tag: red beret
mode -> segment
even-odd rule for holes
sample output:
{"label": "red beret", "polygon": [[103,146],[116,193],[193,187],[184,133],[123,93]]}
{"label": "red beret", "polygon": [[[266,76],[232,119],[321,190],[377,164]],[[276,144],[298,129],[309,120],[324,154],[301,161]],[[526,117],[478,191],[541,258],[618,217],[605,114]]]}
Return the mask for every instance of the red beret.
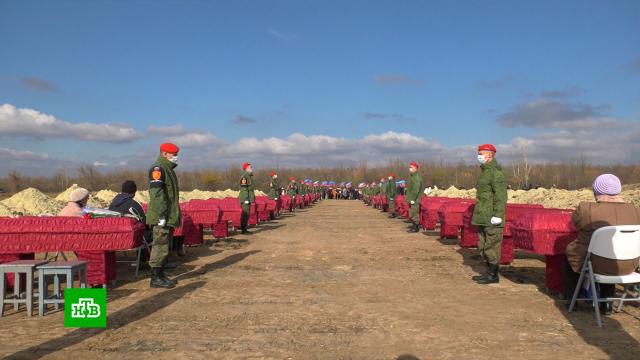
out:
{"label": "red beret", "polygon": [[300,178],[299,183],[303,183],[303,180],[301,179]]}
{"label": "red beret", "polygon": [[396,178],[396,175],[394,173],[390,173],[389,176],[389,177]]}
{"label": "red beret", "polygon": [[496,149],[494,145],[490,144],[483,144],[478,147],[478,151],[491,151],[495,153],[496,151]]}
{"label": "red beret", "polygon": [[164,143],[160,145],[160,151],[163,152],[171,153],[176,154],[179,152],[179,147],[174,144],[170,143]]}
{"label": "red beret", "polygon": [[411,162],[409,165],[416,168],[416,169],[419,168],[419,164],[416,162]]}
{"label": "red beret", "polygon": [[276,175],[278,174],[274,171],[272,171],[270,175],[272,178],[275,174]]}
{"label": "red beret", "polygon": [[246,170],[247,167],[251,165],[250,163],[246,162],[242,164],[242,169],[245,170]]}
{"label": "red beret", "polygon": [[289,180],[291,181],[295,181],[295,178],[294,177],[290,177]]}

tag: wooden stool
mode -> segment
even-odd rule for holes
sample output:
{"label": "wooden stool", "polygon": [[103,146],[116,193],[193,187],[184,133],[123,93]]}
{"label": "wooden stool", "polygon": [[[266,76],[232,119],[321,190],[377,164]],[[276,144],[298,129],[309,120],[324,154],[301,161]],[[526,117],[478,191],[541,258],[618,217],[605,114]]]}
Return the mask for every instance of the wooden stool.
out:
{"label": "wooden stool", "polygon": [[[77,274],[81,288],[86,288],[87,270],[87,261],[64,261],[62,262],[51,262],[37,267],[38,273],[39,290],[40,294],[38,304],[39,316],[43,316],[48,304],[54,304],[55,309],[58,310],[60,304],[64,304],[64,297],[61,293],[59,276],[66,276],[66,289],[73,288],[73,280]],[[54,276],[53,294],[50,298],[47,294],[47,285],[46,276]]]}
{"label": "wooden stool", "polygon": [[[4,305],[13,303],[15,311],[18,311],[20,303],[25,303],[28,316],[32,316],[33,292],[33,281],[34,269],[40,265],[46,264],[49,261],[43,260],[19,260],[7,263],[0,264],[0,316],[3,316],[4,310]],[[15,273],[14,293],[11,299],[5,299],[5,273]],[[26,274],[26,298],[21,300],[20,285],[20,274]]]}

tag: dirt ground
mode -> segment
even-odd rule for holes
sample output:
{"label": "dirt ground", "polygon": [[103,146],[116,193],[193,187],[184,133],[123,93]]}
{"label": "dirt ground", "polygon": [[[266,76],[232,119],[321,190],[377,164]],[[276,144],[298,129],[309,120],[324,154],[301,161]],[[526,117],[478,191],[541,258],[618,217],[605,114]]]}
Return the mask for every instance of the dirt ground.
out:
{"label": "dirt ground", "polygon": [[569,315],[561,302],[546,294],[544,287],[544,264],[538,259],[520,254],[512,266],[504,269],[501,284],[486,286],[477,285],[470,279],[480,265],[475,250],[461,250],[452,240],[444,243],[432,234],[406,234],[405,223],[355,201],[326,200],[312,207],[259,227],[250,236],[239,236],[188,250],[187,262],[172,273],[179,279],[179,286],[171,290],[149,289],[147,271],[137,280],[128,266],[122,266],[117,287],[108,290],[108,330],[64,329],[62,312],[27,319],[25,311],[0,318],[0,355],[8,358],[93,359],[394,359],[406,353],[425,359],[640,359],[640,309],[630,304],[619,313],[607,318],[603,329],[597,329],[592,311],[583,310]]}

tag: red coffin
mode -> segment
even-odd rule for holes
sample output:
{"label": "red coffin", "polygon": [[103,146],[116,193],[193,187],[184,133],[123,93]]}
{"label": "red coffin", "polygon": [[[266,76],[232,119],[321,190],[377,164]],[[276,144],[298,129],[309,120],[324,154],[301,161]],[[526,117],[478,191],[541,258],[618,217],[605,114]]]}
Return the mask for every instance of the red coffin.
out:
{"label": "red coffin", "polygon": [[188,214],[194,223],[201,225],[205,228],[211,228],[222,221],[222,216],[223,212],[220,206],[221,200],[217,199],[209,199],[207,200],[192,200],[185,204],[181,204],[181,208],[184,214]]}
{"label": "red coffin", "polygon": [[440,236],[442,239],[447,238],[457,238],[459,230],[463,227],[464,221],[464,215],[475,202],[474,200],[458,199],[453,198],[443,202],[438,210],[438,216],[440,224]]}
{"label": "red coffin", "polygon": [[204,242],[203,229],[202,225],[194,223],[190,215],[186,214],[182,214],[181,219],[181,223],[179,227],[175,229],[173,236],[180,236],[184,238],[183,244],[189,246],[193,246],[202,244]]}
{"label": "red coffin", "polygon": [[[515,219],[518,219],[521,215],[526,213],[532,209],[541,209],[544,207],[539,204],[507,204],[506,209],[506,220],[503,234],[505,238],[509,238],[512,236],[511,232],[511,228]],[[463,226],[461,236],[460,246],[465,247],[476,247],[478,243],[477,231],[477,227],[471,224],[472,216],[475,206],[476,205],[471,205],[463,215]]]}
{"label": "red coffin", "polygon": [[241,226],[241,221],[242,209],[237,198],[225,198],[220,200],[220,206],[223,212],[222,215],[222,220],[231,222],[233,227],[238,228]]}
{"label": "red coffin", "polygon": [[461,233],[461,239],[459,245],[462,247],[470,248],[471,247],[478,247],[478,237],[477,232],[478,230],[476,226],[471,224],[472,216],[475,208],[475,204],[472,204],[463,215],[463,225]]}
{"label": "red coffin", "polygon": [[577,238],[577,230],[572,222],[572,210],[560,209],[529,209],[529,211],[522,213],[518,218],[514,219],[511,231],[515,246],[520,249],[531,251],[538,254],[547,255],[560,255],[565,253],[566,247],[570,242]]}
{"label": "red coffin", "polygon": [[116,280],[116,255],[114,251],[78,251],[76,254],[79,260],[88,261],[87,268],[87,285],[104,285]]}
{"label": "red coffin", "polygon": [[435,230],[439,219],[439,215],[438,212],[440,207],[444,202],[449,201],[449,198],[441,197],[432,197],[422,196],[420,204],[420,218],[422,227],[427,230]]}
{"label": "red coffin", "polygon": [[144,231],[144,225],[133,219],[124,217],[120,218],[108,218],[86,219],[74,217],[20,217],[18,218],[0,218],[0,229],[4,230],[0,234],[0,254],[36,253],[41,252],[74,251],[80,260],[88,260],[87,275],[89,284],[106,284],[116,278],[115,265],[115,251],[132,249],[141,245]]}
{"label": "red coffin", "polygon": [[145,226],[138,221],[127,217],[87,219],[72,217],[31,217],[5,218],[0,218],[0,254],[32,253],[43,252],[68,251],[99,250],[108,251],[133,249],[141,244]]}
{"label": "red coffin", "polygon": [[225,238],[229,236],[229,223],[226,221],[222,222],[214,225],[213,229],[212,227],[213,235],[216,239]]}

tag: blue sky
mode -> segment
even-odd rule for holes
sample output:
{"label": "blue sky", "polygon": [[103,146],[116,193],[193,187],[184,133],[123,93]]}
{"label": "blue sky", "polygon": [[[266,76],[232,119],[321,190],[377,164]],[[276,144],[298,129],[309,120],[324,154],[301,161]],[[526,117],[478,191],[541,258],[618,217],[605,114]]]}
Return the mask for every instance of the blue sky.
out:
{"label": "blue sky", "polygon": [[[0,175],[14,168],[31,174],[91,162],[108,170],[119,166],[138,167],[151,161],[161,140],[183,141],[183,164],[188,167],[223,167],[249,159],[267,166],[306,166],[344,164],[365,160],[375,164],[392,158],[429,160],[435,158],[474,160],[473,145],[487,142],[497,143],[506,161],[516,160],[523,150],[539,161],[559,161],[585,156],[595,162],[637,162],[640,150],[640,2],[634,1],[199,1],[1,1],[0,6],[0,104],[6,104],[0,114]],[[604,157],[594,150],[613,142],[618,145]],[[43,128],[37,120],[48,115],[58,120]],[[109,123],[120,138],[102,128]]]}

